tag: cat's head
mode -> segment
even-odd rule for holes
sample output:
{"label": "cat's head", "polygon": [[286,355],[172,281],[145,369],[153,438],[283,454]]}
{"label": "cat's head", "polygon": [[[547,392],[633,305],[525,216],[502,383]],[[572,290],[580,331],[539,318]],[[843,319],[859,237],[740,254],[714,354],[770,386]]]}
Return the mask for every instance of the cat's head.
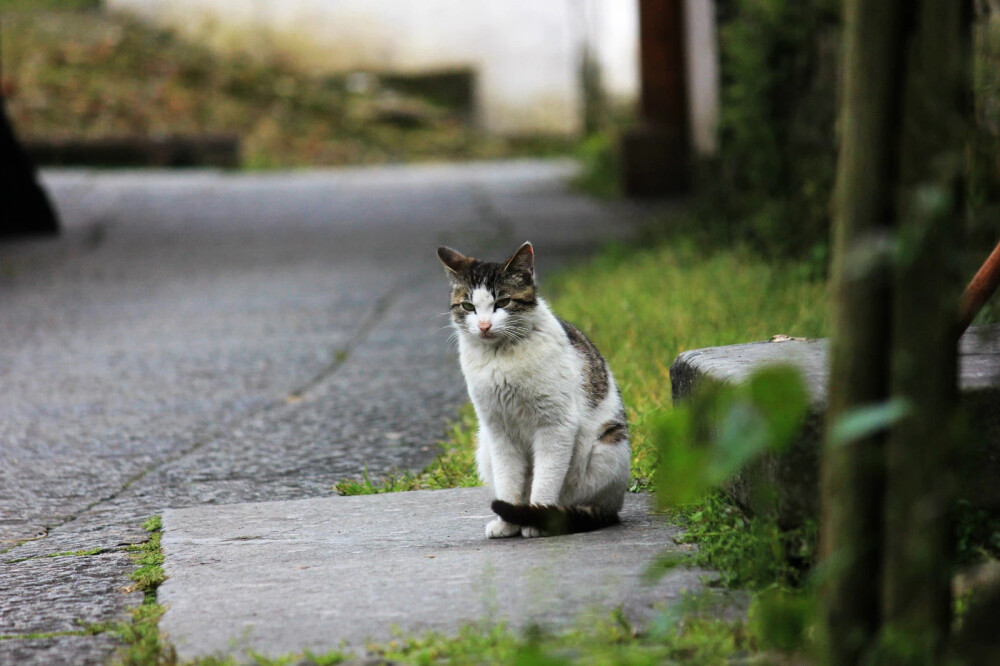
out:
{"label": "cat's head", "polygon": [[525,338],[531,330],[531,320],[537,306],[533,249],[530,242],[524,242],[512,256],[501,262],[487,262],[466,256],[448,247],[439,247],[437,253],[446,270],[451,283],[451,313],[454,324],[460,335],[486,345],[494,345],[517,342]]}

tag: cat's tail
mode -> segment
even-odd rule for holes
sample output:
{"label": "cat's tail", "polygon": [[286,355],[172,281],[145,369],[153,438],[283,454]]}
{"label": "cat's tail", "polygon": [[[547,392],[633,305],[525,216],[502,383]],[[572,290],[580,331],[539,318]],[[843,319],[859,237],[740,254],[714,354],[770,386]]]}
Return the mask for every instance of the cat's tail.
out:
{"label": "cat's tail", "polygon": [[620,523],[617,512],[604,510],[588,506],[574,506],[566,507],[550,505],[516,505],[500,500],[494,500],[491,505],[492,510],[505,521],[524,527],[534,527],[550,535],[560,535],[590,531]]}

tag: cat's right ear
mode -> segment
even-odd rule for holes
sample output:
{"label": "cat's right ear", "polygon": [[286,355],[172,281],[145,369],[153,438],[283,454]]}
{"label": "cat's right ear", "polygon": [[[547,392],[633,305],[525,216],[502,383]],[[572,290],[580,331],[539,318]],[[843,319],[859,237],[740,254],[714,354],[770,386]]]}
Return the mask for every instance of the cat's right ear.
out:
{"label": "cat's right ear", "polygon": [[437,254],[439,259],[448,271],[450,276],[456,276],[468,270],[474,261],[473,257],[468,257],[448,247],[442,246],[437,249]]}

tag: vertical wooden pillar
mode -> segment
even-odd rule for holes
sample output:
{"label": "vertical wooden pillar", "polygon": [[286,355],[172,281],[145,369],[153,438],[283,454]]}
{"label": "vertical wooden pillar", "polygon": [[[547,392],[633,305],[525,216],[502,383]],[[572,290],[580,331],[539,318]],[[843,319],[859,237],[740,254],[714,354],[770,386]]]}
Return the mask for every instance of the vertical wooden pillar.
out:
{"label": "vertical wooden pillar", "polygon": [[624,190],[628,196],[659,196],[686,190],[690,183],[690,138],[688,113],[684,27],[684,0],[639,0],[640,34],[640,75],[641,79],[640,124],[623,138],[622,151]]}
{"label": "vertical wooden pillar", "polygon": [[847,0],[844,8],[843,95],[840,113],[841,130],[833,213],[833,328],[828,413],[828,436],[823,450],[822,475],[821,561],[825,571],[823,606],[828,646],[828,662],[833,666],[858,664],[875,643],[880,627],[881,600],[879,583],[882,560],[882,507],[884,484],[884,432],[845,442],[830,439],[831,426],[853,410],[886,402],[890,391],[891,269],[890,255],[896,214],[894,192],[898,173],[899,125],[902,102],[901,68],[904,50],[904,1]]}
{"label": "vertical wooden pillar", "polygon": [[893,427],[886,446],[887,471],[883,581],[883,624],[893,640],[940,662],[950,627],[953,535],[952,517],[955,494],[958,327],[955,309],[961,294],[960,258],[965,194],[963,184],[971,95],[971,2],[960,0],[921,0],[913,10],[915,27],[908,52],[904,115],[901,125],[900,216],[894,292],[892,393],[911,406],[910,414]]}
{"label": "vertical wooden pillar", "polygon": [[887,430],[844,442],[828,437],[823,460],[823,510],[821,536],[826,582],[824,602],[829,664],[886,663],[940,663],[950,628],[950,586],[956,433],[959,260],[964,192],[962,187],[970,86],[970,3],[965,0],[845,0],[844,79],[834,221],[834,262],[835,308],[828,425],[834,433],[839,419],[859,408],[884,405],[890,396],[904,409]]}

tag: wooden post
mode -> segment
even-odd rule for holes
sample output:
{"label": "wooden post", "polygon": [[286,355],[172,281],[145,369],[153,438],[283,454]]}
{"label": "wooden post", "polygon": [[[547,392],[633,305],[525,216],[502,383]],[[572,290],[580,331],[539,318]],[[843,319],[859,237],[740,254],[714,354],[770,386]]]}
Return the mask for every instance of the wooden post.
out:
{"label": "wooden post", "polygon": [[908,54],[901,151],[900,232],[897,244],[893,318],[893,394],[911,405],[911,413],[893,427],[887,443],[886,532],[883,572],[883,621],[887,636],[922,654],[940,658],[949,632],[951,611],[950,581],[952,570],[954,481],[956,437],[958,320],[955,308],[961,294],[960,243],[964,202],[963,177],[971,96],[971,2],[956,0],[922,0],[914,10],[915,28]]}
{"label": "wooden post", "polygon": [[659,196],[686,190],[690,183],[690,137],[688,115],[683,0],[639,0],[640,34],[640,67],[641,89],[639,126],[622,137],[622,156],[624,191],[628,196]]}
{"label": "wooden post", "polygon": [[39,184],[32,162],[15,136],[5,111],[2,93],[0,93],[0,201],[5,208],[0,225],[0,238],[37,235],[53,235],[59,232],[58,220],[46,194]]}
{"label": "wooden post", "polygon": [[2,89],[0,89],[0,201],[5,208],[0,227],[0,238],[30,235],[53,235],[58,233],[59,226],[56,214],[46,194],[39,184],[32,162],[18,141],[7,117]]}
{"label": "wooden post", "polygon": [[[893,194],[898,162],[898,126],[902,99],[901,66],[903,59],[904,3],[900,1],[847,0],[845,4],[843,97],[840,114],[841,133],[833,216],[833,328],[827,428],[851,410],[886,402],[889,392],[891,285],[889,256],[895,213]],[[845,443],[825,441],[822,464],[821,557],[827,579],[822,596],[830,664],[856,665],[875,642],[880,622],[879,576],[881,560],[884,436],[876,435]]]}

